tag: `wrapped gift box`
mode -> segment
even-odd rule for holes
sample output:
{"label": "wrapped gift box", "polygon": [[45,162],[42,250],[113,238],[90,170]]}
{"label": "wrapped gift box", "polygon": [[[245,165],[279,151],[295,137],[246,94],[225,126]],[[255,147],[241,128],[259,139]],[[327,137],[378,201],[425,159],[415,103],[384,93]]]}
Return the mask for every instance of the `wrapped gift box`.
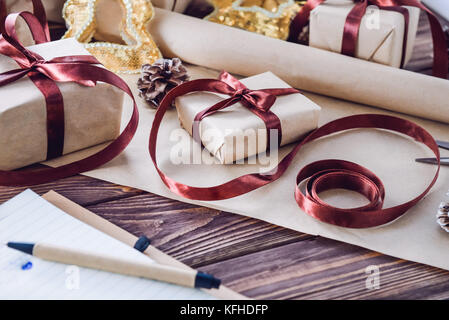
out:
{"label": "wrapped gift box", "polygon": [[[200,124],[200,137],[205,147],[218,159],[220,163],[227,164],[264,152],[267,148],[267,139],[265,123],[240,103],[236,103],[232,106],[203,119]],[[270,110],[278,116],[281,122],[282,132],[281,146],[299,140],[303,135],[317,127],[321,108],[302,94],[298,93],[278,97]],[[176,98],[175,102],[181,126],[192,135],[192,125],[196,114],[227,97],[222,95],[205,92],[195,92]],[[250,89],[291,88],[288,84],[270,72],[257,75],[240,81]]]}
{"label": "wrapped gift box", "polygon": [[[34,163],[46,160],[47,152],[46,102],[42,93],[27,76],[0,88],[0,151],[0,170],[10,170],[18,168]],[[120,128],[123,100],[123,92],[109,84],[99,83],[94,87],[87,87],[74,83],[57,83],[64,100],[65,132],[63,154],[65,154],[99,144],[116,138],[120,132]],[[68,39],[32,46],[28,48],[49,60],[55,57],[73,55],[90,55],[75,39]],[[12,59],[6,56],[0,55],[0,73],[17,68],[17,63]]]}
{"label": "wrapped gift box", "polygon": [[[405,20],[403,15],[397,12],[384,10],[373,9],[379,13],[373,13],[369,18],[370,10],[370,6],[367,11],[368,13],[362,20],[359,31],[359,35],[356,48],[356,57],[367,60],[395,67],[400,67],[402,55],[404,34],[405,30]],[[314,9],[311,13],[310,17],[309,34],[309,44],[310,46],[335,52],[341,52],[342,42],[342,38],[346,17],[354,6],[353,2],[348,0],[329,0]],[[420,10],[414,7],[404,7],[408,9],[410,15],[405,62],[406,64],[411,57],[412,52],[418,26]],[[377,15],[379,24],[374,23]]]}

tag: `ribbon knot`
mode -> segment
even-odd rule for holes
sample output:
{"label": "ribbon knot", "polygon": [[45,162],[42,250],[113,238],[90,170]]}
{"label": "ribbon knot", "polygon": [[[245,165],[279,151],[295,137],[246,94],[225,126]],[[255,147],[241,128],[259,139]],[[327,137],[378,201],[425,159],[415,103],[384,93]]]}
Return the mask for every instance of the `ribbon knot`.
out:
{"label": "ribbon knot", "polygon": [[246,89],[240,89],[235,91],[233,95],[235,97],[242,97],[242,99],[244,95],[250,94],[251,91],[250,90],[245,88]]}
{"label": "ribbon knot", "polygon": [[[282,95],[294,93],[298,93],[298,90],[289,88],[285,89],[268,89],[252,90],[248,88],[242,83],[227,72],[223,71],[219,76],[219,80],[229,85],[233,89],[229,90],[232,92],[223,92],[232,96],[229,101],[233,104],[237,102],[242,102],[243,105],[249,109],[254,108],[262,112],[268,112],[274,104],[276,100],[276,95]],[[227,105],[230,106],[231,104]]]}
{"label": "ribbon knot", "polygon": [[278,139],[277,143],[280,145],[282,137],[282,131],[280,119],[269,109],[274,105],[277,96],[287,95],[301,92],[293,88],[262,89],[256,90],[251,90],[238,80],[227,72],[223,71],[220,75],[218,81],[214,80],[214,85],[206,89],[206,91],[214,92],[229,95],[229,98],[221,101],[214,105],[200,112],[195,116],[192,127],[192,135],[195,141],[201,143],[199,131],[199,124],[202,119],[239,102],[250,111],[261,119],[265,123],[267,131],[267,149],[270,149],[270,130],[276,130]]}

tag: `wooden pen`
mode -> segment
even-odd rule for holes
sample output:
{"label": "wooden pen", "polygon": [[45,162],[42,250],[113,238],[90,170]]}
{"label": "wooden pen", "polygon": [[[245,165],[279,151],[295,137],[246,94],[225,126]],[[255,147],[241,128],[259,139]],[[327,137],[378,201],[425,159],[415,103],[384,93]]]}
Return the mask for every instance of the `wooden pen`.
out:
{"label": "wooden pen", "polygon": [[45,260],[94,269],[125,275],[139,277],[171,283],[188,287],[209,289],[214,288],[219,288],[221,281],[211,275],[193,270],[186,270],[182,269],[150,262],[132,262],[118,258],[106,256],[100,256],[90,253],[43,243],[26,243],[8,242],[6,246]]}

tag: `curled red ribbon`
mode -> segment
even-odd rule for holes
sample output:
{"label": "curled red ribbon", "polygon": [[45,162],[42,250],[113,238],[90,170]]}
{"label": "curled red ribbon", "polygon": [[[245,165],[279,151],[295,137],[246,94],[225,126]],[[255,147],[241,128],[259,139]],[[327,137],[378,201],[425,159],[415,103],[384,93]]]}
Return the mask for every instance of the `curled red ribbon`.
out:
{"label": "curled red ribbon", "polygon": [[212,115],[220,110],[227,108],[238,102],[240,102],[249,110],[264,122],[267,130],[267,149],[270,150],[270,139],[269,134],[273,129],[278,135],[278,145],[280,145],[282,137],[282,131],[280,119],[270,109],[276,101],[276,97],[296,93],[300,93],[297,89],[291,88],[262,89],[258,90],[250,90],[242,83],[224,70],[220,75],[218,80],[214,80],[213,92],[229,95],[230,98],[223,100],[216,104],[200,112],[195,116],[192,128],[192,135],[195,141],[201,144],[199,132],[199,125],[201,120],[208,116]]}
{"label": "curled red ribbon", "polygon": [[[434,14],[418,0],[354,0],[355,5],[347,16],[344,28],[341,52],[346,55],[355,56],[355,52],[361,21],[366,12],[368,5],[374,5],[383,10],[387,10],[399,12],[404,16],[405,22],[405,28],[401,64],[403,68],[407,43],[407,39],[409,16],[408,10],[401,6],[409,6],[416,7],[426,12],[430,23],[433,42],[434,57],[433,74],[434,76],[446,79],[448,76],[449,63],[447,55],[447,45],[445,35],[440,23]],[[291,22],[288,41],[297,42],[300,33],[308,22],[311,11],[326,0],[308,0],[301,10]]]}
{"label": "curled red ribbon", "polygon": [[[48,29],[43,26],[43,21],[27,11],[16,14],[11,14],[5,19],[4,32],[0,37],[0,54],[7,55],[16,61],[20,68],[0,74],[0,86],[4,86],[25,76],[29,76],[38,89],[43,93],[47,106],[47,124],[48,146],[47,157],[61,156],[64,142],[64,114],[63,99],[56,82],[74,82],[86,86],[93,86],[99,81],[110,84],[122,90],[133,99],[133,113],[128,124],[119,136],[104,149],[84,159],[56,168],[42,168],[30,170],[10,171],[0,171],[0,185],[9,186],[30,185],[43,183],[70,176],[93,169],[106,163],[114,158],[123,151],[132,139],[136,131],[138,123],[138,110],[131,91],[125,82],[115,74],[94,64],[101,64],[91,55],[58,57],[47,61],[36,53],[24,48],[18,39],[15,29],[16,20],[20,16],[26,21],[32,33],[34,40],[39,44],[49,41]],[[39,3],[41,1],[34,1],[33,4]]]}
{"label": "curled red ribbon", "polygon": [[[394,220],[402,215],[424,197],[435,183],[438,177],[440,156],[438,147],[434,139],[426,130],[410,121],[395,117],[375,114],[367,114],[351,116],[335,120],[315,130],[309,134],[300,142],[279,162],[278,166],[269,172],[263,174],[255,173],[244,175],[219,185],[208,187],[196,187],[180,183],[164,174],[157,165],[156,154],[157,134],[164,115],[176,97],[192,92],[199,91],[220,92],[217,86],[222,86],[222,82],[211,79],[201,79],[184,83],[173,89],[165,96],[156,112],[149,139],[149,152],[157,172],[164,183],[174,194],[190,199],[208,201],[229,199],[249,192],[271,183],[280,178],[291,164],[295,156],[305,144],[325,136],[346,130],[362,128],[374,128],[390,130],[404,134],[424,144],[433,151],[438,161],[437,171],[432,181],[423,193],[410,201],[391,208],[382,209],[385,192],[381,181],[374,173],[354,163],[342,160],[324,160],[313,163],[303,168],[298,174],[296,183],[295,196],[298,206],[308,214],[324,222],[340,226],[354,228],[362,228],[378,226]],[[341,188],[356,191],[367,197],[370,202],[367,206],[350,209],[342,209],[330,206],[320,199],[318,195],[322,191],[333,188]],[[306,193],[302,193],[298,186],[301,182],[308,179]]]}
{"label": "curled red ribbon", "polygon": [[[32,2],[33,9],[33,13],[39,21],[40,24],[46,35],[46,37],[50,42],[50,36],[49,29],[46,17],[45,9],[41,1],[42,0],[31,0]],[[0,33],[4,34],[5,32],[5,20],[7,16],[6,1],[4,0],[0,0]]]}

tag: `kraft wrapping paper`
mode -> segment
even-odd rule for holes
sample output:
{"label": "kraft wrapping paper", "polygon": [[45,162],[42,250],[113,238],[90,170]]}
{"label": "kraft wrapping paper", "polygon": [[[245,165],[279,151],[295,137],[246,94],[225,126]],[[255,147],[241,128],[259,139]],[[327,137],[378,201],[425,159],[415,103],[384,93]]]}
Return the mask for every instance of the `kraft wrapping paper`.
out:
{"label": "kraft wrapping paper", "polygon": [[[47,118],[45,97],[28,76],[0,88],[0,144],[2,152],[0,152],[0,170],[11,170],[45,160],[47,155]],[[101,83],[94,87],[87,87],[74,83],[57,83],[64,98],[65,131],[63,155],[65,154],[115,139],[119,135],[123,100],[123,92],[109,84]],[[76,40],[68,39],[33,46],[29,48],[48,60],[60,56],[90,54]],[[9,57],[0,55],[0,73],[18,68],[17,63]]]}
{"label": "kraft wrapping paper", "polygon": [[[148,153],[148,137],[155,112],[139,98],[140,122],[136,136],[123,154],[106,165],[86,174],[92,177],[137,188],[178,200],[252,217],[294,230],[350,243],[389,255],[438,267],[449,270],[449,235],[438,226],[435,218],[439,203],[448,199],[445,194],[449,189],[449,168],[443,166],[437,183],[423,200],[399,219],[387,225],[368,229],[351,229],[338,227],[317,221],[300,210],[294,199],[296,174],[304,165],[317,160],[330,158],[350,160],[366,167],[378,175],[384,182],[387,194],[384,207],[390,207],[408,201],[421,193],[430,182],[436,170],[436,166],[416,163],[414,158],[433,156],[427,148],[403,136],[382,130],[353,130],[321,139],[307,145],[295,158],[286,173],[277,181],[247,194],[231,199],[212,202],[193,201],[178,197],[167,189],[156,172]],[[449,141],[449,85],[448,81],[347,57],[318,49],[292,44],[212,23],[159,10],[151,29],[165,56],[179,56],[186,61],[217,69],[223,69],[246,76],[270,70],[292,86],[315,91],[305,95],[321,107],[320,125],[344,116],[366,113],[377,113],[395,115],[414,121],[425,128],[436,138]],[[171,150],[179,141],[170,141],[171,134],[180,128],[176,110],[171,110],[166,114],[159,133],[158,146],[158,162],[165,173],[178,181],[196,186],[212,186],[250,172],[258,172],[261,168],[257,165],[174,165],[170,158]],[[355,207],[367,202],[358,195],[351,192],[334,190],[320,196],[329,202],[342,207]],[[202,67],[189,66],[192,78],[216,78],[220,72]],[[56,166],[84,155],[73,154],[50,164]],[[137,96],[136,83],[138,76],[126,76],[126,80]],[[293,148],[288,145],[280,150],[279,159]],[[442,156],[449,156],[449,151],[441,150]],[[365,104],[371,104],[385,109],[374,108]],[[213,41],[218,33],[221,39]],[[412,115],[399,114],[391,111],[407,113]],[[127,122],[129,114],[122,119]]]}
{"label": "kraft wrapping paper", "polygon": [[[361,22],[356,49],[356,57],[375,62],[396,67],[400,67],[404,40],[405,24],[404,16],[397,12],[384,10],[380,10],[376,7],[370,7]],[[347,0],[329,0],[317,7],[311,12],[310,19],[309,46],[339,53],[342,47],[342,38],[345,22],[349,13],[354,6],[353,1]],[[405,65],[409,60],[412,53],[418,27],[420,12],[420,8],[404,6],[409,12],[409,18]]]}

